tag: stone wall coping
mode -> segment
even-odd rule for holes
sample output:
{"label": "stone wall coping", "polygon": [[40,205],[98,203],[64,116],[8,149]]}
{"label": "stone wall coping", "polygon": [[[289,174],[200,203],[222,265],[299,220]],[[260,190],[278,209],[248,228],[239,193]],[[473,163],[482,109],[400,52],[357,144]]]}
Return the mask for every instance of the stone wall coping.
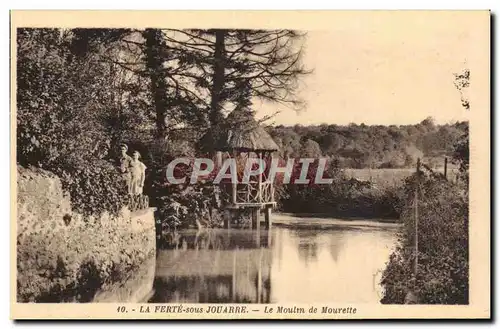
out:
{"label": "stone wall coping", "polygon": [[157,210],[157,208],[155,207],[150,207],[146,209],[137,210],[133,212],[130,212],[130,216],[133,217],[141,216],[150,212],[153,212]]}

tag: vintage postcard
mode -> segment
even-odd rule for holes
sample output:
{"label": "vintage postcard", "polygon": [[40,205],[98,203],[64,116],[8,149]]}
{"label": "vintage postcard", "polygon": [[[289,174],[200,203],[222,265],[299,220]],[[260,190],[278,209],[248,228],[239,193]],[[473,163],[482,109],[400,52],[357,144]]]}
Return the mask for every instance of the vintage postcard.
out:
{"label": "vintage postcard", "polygon": [[490,11],[11,11],[11,203],[11,319],[490,319]]}

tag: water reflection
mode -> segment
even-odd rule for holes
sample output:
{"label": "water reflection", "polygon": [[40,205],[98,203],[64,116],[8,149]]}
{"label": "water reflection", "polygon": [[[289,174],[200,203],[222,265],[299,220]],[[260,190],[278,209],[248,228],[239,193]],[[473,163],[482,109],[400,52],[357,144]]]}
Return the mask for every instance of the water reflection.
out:
{"label": "water reflection", "polygon": [[137,268],[127,272],[127,276],[115,283],[110,285],[106,285],[104,289],[97,292],[92,301],[93,302],[131,303],[141,303],[147,301],[151,296],[151,292],[154,285],[155,271],[155,267],[156,261],[154,256],[145,261]]}
{"label": "water reflection", "polygon": [[394,230],[372,228],[368,229],[336,229],[294,228],[274,226],[270,232],[263,229],[259,231],[244,229],[218,229],[201,231],[191,230],[179,232],[164,249],[158,251],[154,289],[154,294],[150,301],[161,303],[177,302],[196,303],[264,303],[287,302],[359,302],[378,303],[380,296],[380,290],[375,280],[377,272],[381,271],[384,267],[395,241]]}

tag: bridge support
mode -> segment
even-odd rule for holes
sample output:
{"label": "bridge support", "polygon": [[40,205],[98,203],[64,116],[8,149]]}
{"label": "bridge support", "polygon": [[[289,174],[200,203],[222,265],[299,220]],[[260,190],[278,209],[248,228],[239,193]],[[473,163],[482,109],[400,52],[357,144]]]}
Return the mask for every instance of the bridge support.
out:
{"label": "bridge support", "polygon": [[231,225],[231,219],[232,215],[230,210],[229,209],[225,209],[223,214],[224,228],[226,229],[230,229]]}
{"label": "bridge support", "polygon": [[270,207],[266,207],[264,211],[265,211],[265,225],[266,229],[270,230],[272,225],[271,214],[272,208]]}
{"label": "bridge support", "polygon": [[260,230],[260,218],[259,214],[260,210],[257,208],[252,208],[251,214],[252,220],[252,229],[255,229]]}

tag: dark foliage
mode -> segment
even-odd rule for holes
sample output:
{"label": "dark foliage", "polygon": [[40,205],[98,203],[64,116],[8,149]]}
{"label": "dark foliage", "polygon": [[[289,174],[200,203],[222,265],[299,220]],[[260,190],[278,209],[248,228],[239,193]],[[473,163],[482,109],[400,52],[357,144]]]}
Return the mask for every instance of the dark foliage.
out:
{"label": "dark foliage", "polygon": [[115,168],[106,161],[102,160],[107,154],[111,140],[111,136],[105,127],[102,115],[107,106],[114,106],[106,98],[108,70],[97,62],[96,56],[74,56],[71,51],[73,37],[72,32],[46,29],[19,29],[17,35],[18,51],[17,130],[17,161],[23,165],[31,165],[49,170],[60,176],[64,187],[70,194],[74,209],[85,214],[99,214],[104,211],[116,212],[120,207],[124,190]]}
{"label": "dark foliage", "polygon": [[[374,186],[372,182],[362,181],[347,177],[340,168],[336,167],[334,163],[326,169],[323,178],[329,178],[333,180],[332,184],[314,184],[318,161],[310,165],[307,177],[309,184],[285,184],[277,186],[279,206],[282,211],[296,213],[321,213],[340,218],[376,218],[395,219],[399,218],[402,192],[402,187],[389,187],[379,188]],[[296,165],[291,181],[292,182],[300,176],[300,165]]]}

